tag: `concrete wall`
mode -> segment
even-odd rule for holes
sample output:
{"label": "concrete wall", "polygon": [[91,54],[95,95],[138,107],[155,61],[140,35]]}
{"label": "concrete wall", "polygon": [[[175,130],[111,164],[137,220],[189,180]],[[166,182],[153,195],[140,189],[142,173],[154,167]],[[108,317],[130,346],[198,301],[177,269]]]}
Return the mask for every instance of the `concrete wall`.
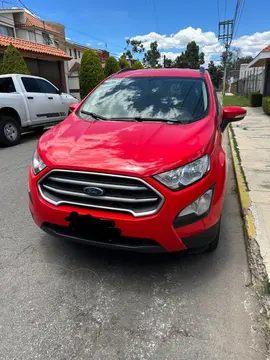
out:
{"label": "concrete wall", "polygon": [[11,13],[4,13],[0,15],[0,24],[7,27],[11,27],[13,30],[14,35],[16,36],[16,31],[14,21],[13,14]]}
{"label": "concrete wall", "polygon": [[241,64],[240,66],[239,79],[243,79],[245,76],[245,74],[247,70],[248,64]]}
{"label": "concrete wall", "polygon": [[74,96],[79,100],[81,100],[80,95],[79,88],[80,90],[79,83],[78,72],[74,72],[72,75],[74,76],[69,76],[68,81],[68,85],[70,94]]}
{"label": "concrete wall", "polygon": [[8,13],[4,12],[6,13],[0,14],[0,23],[5,26],[9,26],[14,27],[14,20],[13,15],[12,13]]}

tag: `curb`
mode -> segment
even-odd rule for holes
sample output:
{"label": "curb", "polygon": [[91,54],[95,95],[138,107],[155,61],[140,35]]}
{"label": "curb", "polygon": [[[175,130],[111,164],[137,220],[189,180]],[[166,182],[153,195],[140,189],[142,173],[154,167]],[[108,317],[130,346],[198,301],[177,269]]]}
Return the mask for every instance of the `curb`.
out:
{"label": "curb", "polygon": [[256,239],[256,229],[255,224],[254,217],[250,208],[251,204],[245,179],[243,174],[243,170],[241,164],[241,159],[239,155],[237,145],[234,140],[234,134],[231,124],[228,130],[230,146],[232,154],[233,165],[236,177],[236,181],[239,195],[241,208],[244,222],[245,230],[247,235],[249,239]]}

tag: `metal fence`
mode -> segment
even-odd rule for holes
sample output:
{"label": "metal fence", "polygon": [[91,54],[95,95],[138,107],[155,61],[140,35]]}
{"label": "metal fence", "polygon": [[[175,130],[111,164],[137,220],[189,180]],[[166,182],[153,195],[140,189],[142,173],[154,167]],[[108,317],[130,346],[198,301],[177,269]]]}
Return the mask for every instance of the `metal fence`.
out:
{"label": "metal fence", "polygon": [[258,74],[252,74],[246,77],[247,78],[239,79],[236,83],[236,93],[242,96],[247,96],[251,92],[258,92],[263,93],[264,79],[264,71],[263,71]]}

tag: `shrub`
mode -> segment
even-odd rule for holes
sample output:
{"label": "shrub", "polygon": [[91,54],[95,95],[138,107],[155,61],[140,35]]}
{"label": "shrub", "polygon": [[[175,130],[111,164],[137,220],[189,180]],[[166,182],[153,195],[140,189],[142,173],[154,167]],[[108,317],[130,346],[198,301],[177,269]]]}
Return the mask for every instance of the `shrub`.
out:
{"label": "shrub", "polygon": [[111,56],[107,59],[104,70],[105,77],[107,77],[115,73],[120,70],[120,68],[119,64],[115,58]]}
{"label": "shrub", "polygon": [[140,61],[136,60],[131,67],[131,68],[135,70],[136,69],[143,69],[144,67],[142,63]]}
{"label": "shrub", "polygon": [[127,68],[126,69],[130,68],[130,65],[128,61],[126,61],[128,60],[124,58],[120,58],[119,61],[119,65],[121,69]]}
{"label": "shrub", "polygon": [[2,65],[0,71],[1,74],[24,74],[29,75],[30,73],[26,64],[21,54],[18,49],[16,49],[11,43],[7,48],[4,53]]}
{"label": "shrub", "polygon": [[263,98],[262,94],[261,94],[257,92],[251,92],[249,95],[250,106],[253,107],[258,107],[262,106],[262,98]]}
{"label": "shrub", "polygon": [[263,111],[266,113],[264,114],[270,115],[270,97],[264,97],[262,101],[262,105]]}
{"label": "shrub", "polygon": [[95,51],[89,49],[83,52],[81,63],[79,74],[80,92],[82,99],[92,90],[100,83],[100,81],[104,79],[104,72],[99,58]]}

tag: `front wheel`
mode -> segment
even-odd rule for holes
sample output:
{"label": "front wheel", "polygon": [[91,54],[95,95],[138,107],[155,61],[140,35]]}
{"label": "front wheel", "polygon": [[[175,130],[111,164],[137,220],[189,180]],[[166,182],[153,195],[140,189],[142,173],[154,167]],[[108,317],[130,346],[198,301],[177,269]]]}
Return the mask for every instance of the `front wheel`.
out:
{"label": "front wheel", "polygon": [[20,125],[17,120],[10,116],[6,115],[2,115],[0,119],[0,144],[2,144],[6,146],[12,146],[16,145],[20,142],[21,134],[21,130]]}

